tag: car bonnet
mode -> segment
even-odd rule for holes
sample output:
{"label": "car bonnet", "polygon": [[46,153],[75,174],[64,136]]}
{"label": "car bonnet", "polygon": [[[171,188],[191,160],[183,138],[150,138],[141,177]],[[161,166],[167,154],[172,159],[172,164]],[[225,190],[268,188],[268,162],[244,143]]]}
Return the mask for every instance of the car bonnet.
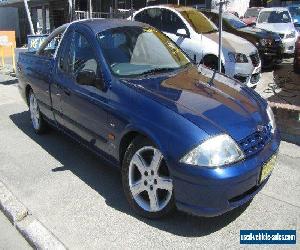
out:
{"label": "car bonnet", "polygon": [[260,28],[265,29],[269,31],[272,31],[277,33],[288,34],[295,30],[294,24],[290,23],[261,23],[257,25]]}
{"label": "car bonnet", "polygon": [[260,98],[256,96],[252,90],[234,80],[228,78],[220,74],[213,74],[209,69],[201,69],[206,72],[200,75],[196,67],[191,67],[176,74],[170,75],[151,76],[144,78],[125,80],[126,83],[131,85],[151,98],[161,103],[177,113],[181,115],[205,131],[210,135],[215,134],[224,133],[228,134],[238,141],[256,131],[258,125],[266,124],[265,106],[265,102]]}
{"label": "car bonnet", "polygon": [[[256,52],[256,49],[254,45],[245,39],[242,38],[230,33],[223,31],[222,33],[222,37],[223,51],[224,49],[230,52],[241,53],[248,55],[252,54]],[[218,43],[219,39],[219,34],[220,33],[216,32],[215,33],[205,34],[203,35],[217,43]]]}

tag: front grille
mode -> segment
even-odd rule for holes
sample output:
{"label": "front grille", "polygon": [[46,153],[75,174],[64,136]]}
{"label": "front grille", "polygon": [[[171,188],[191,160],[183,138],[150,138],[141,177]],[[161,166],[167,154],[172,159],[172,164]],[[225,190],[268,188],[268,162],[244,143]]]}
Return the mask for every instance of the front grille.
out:
{"label": "front grille", "polygon": [[261,128],[260,131],[257,131],[239,142],[239,145],[240,147],[243,151],[246,157],[248,157],[257,153],[263,149],[270,141],[272,136],[271,130],[271,126],[269,125],[265,126],[262,126],[262,130]]}
{"label": "front grille", "polygon": [[251,55],[250,56],[251,60],[254,67],[255,67],[259,66],[260,62],[260,58],[258,53],[256,53]]}

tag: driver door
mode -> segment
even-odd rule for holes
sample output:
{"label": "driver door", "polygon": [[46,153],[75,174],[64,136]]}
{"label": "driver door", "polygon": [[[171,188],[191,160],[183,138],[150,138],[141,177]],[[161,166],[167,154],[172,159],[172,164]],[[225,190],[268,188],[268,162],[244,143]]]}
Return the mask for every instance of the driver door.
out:
{"label": "driver door", "polygon": [[60,75],[57,79],[57,84],[62,90],[61,105],[63,121],[63,125],[66,129],[88,142],[93,147],[106,151],[107,133],[107,125],[108,115],[106,110],[108,97],[108,93],[94,86],[79,84],[76,79],[79,72],[84,71],[95,72],[93,73],[101,78],[101,73],[100,64],[96,58],[97,53],[92,45],[83,33],[79,33],[77,30],[73,31],[71,42],[69,47],[65,52],[66,54],[65,61],[61,63],[68,66],[66,71],[60,71]]}

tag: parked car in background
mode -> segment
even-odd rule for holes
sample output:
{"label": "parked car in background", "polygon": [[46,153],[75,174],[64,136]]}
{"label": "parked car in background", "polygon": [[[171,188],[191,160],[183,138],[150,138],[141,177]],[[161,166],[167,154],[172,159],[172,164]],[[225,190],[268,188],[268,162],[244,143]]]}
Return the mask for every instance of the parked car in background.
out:
{"label": "parked car in background", "polygon": [[231,10],[227,10],[227,12],[233,15],[238,18],[239,18],[239,16],[238,12]]}
{"label": "parked car in background", "polygon": [[[158,218],[166,215],[176,208],[197,215],[210,217],[220,215],[249,201],[260,191],[267,182],[273,170],[280,141],[273,114],[266,101],[252,90],[234,80],[206,69],[206,74],[199,74],[198,70],[176,44],[156,29],[145,24],[123,20],[94,19],[75,22],[52,33],[36,53],[21,53],[18,63],[19,89],[24,100],[29,107],[31,120],[34,131],[39,134],[45,131],[47,123],[59,129],[105,159],[111,167],[115,166],[121,170],[123,189],[129,205],[139,215],[150,218]],[[59,46],[48,52],[48,45],[53,39],[64,34]],[[87,165],[85,171],[90,171]]]}
{"label": "parked car in background", "polygon": [[[234,34],[247,40],[256,46],[259,52],[261,58],[263,67],[270,67],[275,64],[282,62],[283,54],[283,45],[280,36],[276,33],[268,31],[253,27],[249,27],[242,21],[234,15],[227,12],[223,14],[223,30],[230,33]],[[210,10],[201,10],[201,12],[207,16],[216,26],[219,26],[219,15],[218,11]]]}
{"label": "parked car in background", "polygon": [[293,22],[294,22],[295,27],[298,32],[298,36],[300,33],[300,5],[290,5],[292,6],[288,6],[288,9],[292,17]]}
{"label": "parked car in background", "polygon": [[294,70],[299,73],[300,73],[300,36],[299,36],[297,41],[296,44],[295,52],[294,65]]}
{"label": "parked car in background", "polygon": [[244,17],[241,18],[243,22],[250,26],[255,24],[260,11],[264,8],[262,7],[251,7],[253,8],[248,8],[244,16]]}
{"label": "parked car in background", "polygon": [[295,47],[295,43],[297,39],[297,32],[296,30],[290,14],[287,8],[277,7],[279,8],[266,8],[261,10],[257,20],[256,27],[270,31],[275,32],[279,34],[282,40],[284,47],[284,53],[292,55],[294,54]]}
{"label": "parked car in background", "polygon": [[[161,5],[157,6],[147,7],[135,12],[133,18],[134,20],[146,23],[162,31],[187,53],[191,59],[208,67],[214,69],[218,69],[218,61],[219,37],[218,28],[203,14],[194,8],[171,5]],[[223,43],[221,59],[222,61],[222,70],[225,74],[238,80],[251,87],[256,86],[260,79],[261,75],[261,62],[258,51],[255,46],[244,39],[229,33],[223,32]]]}

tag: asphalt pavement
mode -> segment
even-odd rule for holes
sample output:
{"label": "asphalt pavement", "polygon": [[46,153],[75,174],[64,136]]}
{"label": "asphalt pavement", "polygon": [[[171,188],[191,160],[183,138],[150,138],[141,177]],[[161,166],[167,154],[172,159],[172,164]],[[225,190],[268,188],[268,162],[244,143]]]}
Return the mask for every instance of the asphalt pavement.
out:
{"label": "asphalt pavement", "polygon": [[[28,109],[21,99],[14,80],[1,78],[0,83],[0,179],[23,204],[29,209],[30,213],[55,235],[67,248],[74,249],[122,248],[127,249],[155,249],[170,248],[174,249],[191,248],[240,248],[239,241],[239,233],[241,229],[296,229],[298,233],[297,237],[299,240],[300,218],[300,148],[295,145],[283,142],[279,152],[278,163],[268,183],[252,202],[245,205],[224,215],[214,218],[202,218],[194,217],[178,212],[167,218],[153,221],[141,218],[134,214],[130,209],[125,199],[122,189],[120,173],[87,150],[60,133],[53,130],[44,136],[39,136],[34,133],[30,123]],[[298,241],[296,248],[300,246]]]}

